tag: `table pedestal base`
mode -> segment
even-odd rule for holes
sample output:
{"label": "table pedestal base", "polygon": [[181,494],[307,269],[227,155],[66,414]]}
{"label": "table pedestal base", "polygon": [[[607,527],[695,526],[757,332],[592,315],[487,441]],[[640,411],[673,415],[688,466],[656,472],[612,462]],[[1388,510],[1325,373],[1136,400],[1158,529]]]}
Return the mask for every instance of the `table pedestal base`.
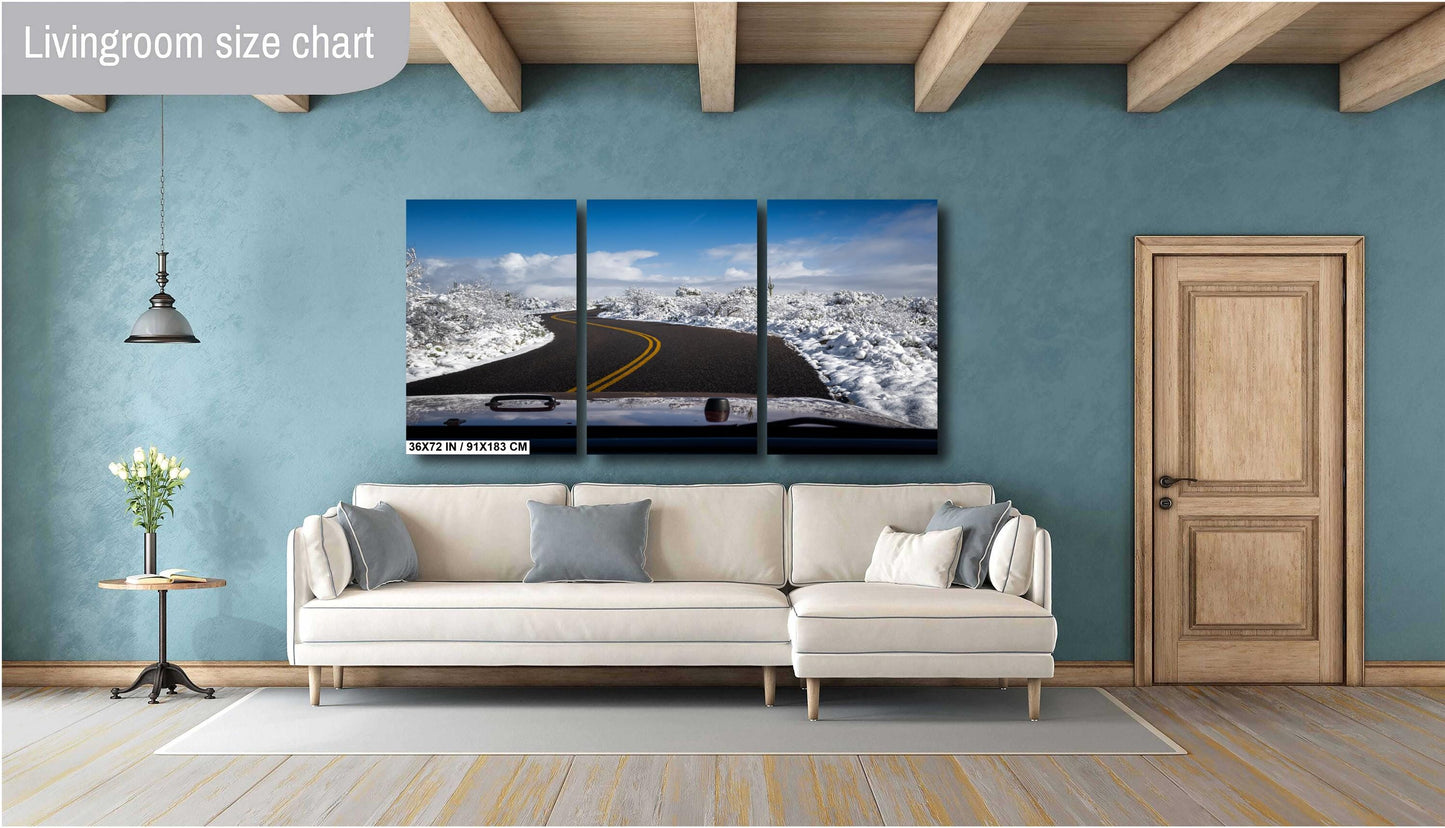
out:
{"label": "table pedestal base", "polygon": [[111,699],[120,699],[122,694],[130,692],[145,684],[152,684],[148,704],[157,704],[161,689],[165,688],[168,695],[175,695],[177,685],[183,686],[195,692],[203,694],[206,699],[214,699],[215,688],[202,688],[196,685],[179,665],[164,660],[145,667],[130,686],[125,688],[111,688]]}
{"label": "table pedestal base", "polygon": [[[100,580],[99,585],[102,589],[138,590],[155,591],[158,597],[158,660],[144,668],[131,685],[125,689],[111,688],[111,699],[119,699],[123,693],[128,693],[145,684],[152,684],[149,704],[157,704],[161,689],[166,688],[169,695],[174,695],[177,685],[185,686],[209,699],[214,699],[215,688],[201,688],[194,683],[180,666],[167,660],[167,595],[170,590],[204,589],[223,587],[227,582],[222,579],[208,579],[196,582],[152,584],[132,584],[123,579]],[[154,560],[147,558],[147,571],[154,572]]]}

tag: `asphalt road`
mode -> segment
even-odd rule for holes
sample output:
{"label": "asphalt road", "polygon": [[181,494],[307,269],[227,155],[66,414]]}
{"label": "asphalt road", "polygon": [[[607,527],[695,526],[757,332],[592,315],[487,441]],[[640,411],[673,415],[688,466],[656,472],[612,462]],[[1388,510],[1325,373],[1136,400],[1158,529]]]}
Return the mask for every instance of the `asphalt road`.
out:
{"label": "asphalt road", "polygon": [[[407,396],[454,394],[542,393],[551,394],[562,393],[575,386],[577,373],[576,327],[574,323],[559,321],[543,314],[540,318],[543,325],[554,334],[554,338],[544,346],[509,358],[442,375],[406,383]],[[565,319],[573,314],[557,314]]]}
{"label": "asphalt road", "polygon": [[[751,334],[694,326],[591,317],[588,321],[588,390],[618,393],[683,393],[703,395],[755,395],[757,339]],[[540,321],[556,336],[548,345],[507,359],[407,384],[407,395],[518,393],[565,393],[576,389],[576,312],[545,314]],[[829,398],[826,387],[811,366],[776,337],[768,337],[769,395]]]}

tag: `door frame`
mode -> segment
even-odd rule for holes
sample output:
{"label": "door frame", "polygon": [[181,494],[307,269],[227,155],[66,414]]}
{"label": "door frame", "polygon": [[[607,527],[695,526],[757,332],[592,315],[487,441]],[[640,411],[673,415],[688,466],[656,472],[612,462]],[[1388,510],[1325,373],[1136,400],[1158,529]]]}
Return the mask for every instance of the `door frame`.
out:
{"label": "door frame", "polygon": [[1134,679],[1136,687],[1153,685],[1153,607],[1154,515],[1153,511],[1154,289],[1153,259],[1157,255],[1267,255],[1339,255],[1344,257],[1344,409],[1345,468],[1344,535],[1344,653],[1346,685],[1362,685],[1364,671],[1364,236],[1135,236],[1134,447]]}

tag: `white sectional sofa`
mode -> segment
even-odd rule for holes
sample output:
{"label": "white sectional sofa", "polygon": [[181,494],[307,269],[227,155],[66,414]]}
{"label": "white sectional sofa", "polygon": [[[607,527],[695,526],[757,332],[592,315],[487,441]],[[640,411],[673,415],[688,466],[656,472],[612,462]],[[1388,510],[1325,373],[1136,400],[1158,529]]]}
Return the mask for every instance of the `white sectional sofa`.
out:
{"label": "white sectional sofa", "polygon": [[[525,485],[358,485],[351,502],[367,508],[386,501],[403,519],[417,552],[420,579],[368,591],[352,586],[326,601],[311,591],[296,529],[288,537],[288,658],[310,668],[311,703],[319,704],[322,666],[761,666],[766,704],[773,704],[777,667],[789,665],[807,684],[810,718],[817,719],[823,678],[961,677],[1029,679],[1030,718],[1038,718],[1039,680],[1052,676],[1055,629],[1050,610],[1050,544],[1047,531],[1032,529],[1033,584],[1022,598],[988,589],[938,589],[862,582],[881,527],[920,532],[944,499],[963,506],[993,503],[993,488],[985,484],[861,486],[756,484],[668,486],[584,484]],[[528,502],[585,505],[631,502],[652,499],[645,566],[654,583],[521,583],[531,565]]]}

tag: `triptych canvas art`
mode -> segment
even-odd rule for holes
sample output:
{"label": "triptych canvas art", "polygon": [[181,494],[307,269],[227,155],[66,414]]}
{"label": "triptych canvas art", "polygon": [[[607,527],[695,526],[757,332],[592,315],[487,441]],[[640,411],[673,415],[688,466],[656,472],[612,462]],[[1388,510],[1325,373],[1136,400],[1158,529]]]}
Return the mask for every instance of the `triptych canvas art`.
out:
{"label": "triptych canvas art", "polygon": [[931,454],[938,448],[938,276],[937,201],[928,200],[769,200],[766,205],[766,249],[759,254],[759,204],[751,199],[588,200],[583,221],[571,200],[414,200],[407,203],[406,320],[406,447],[415,454],[575,454],[581,430],[588,454],[755,454],[765,430],[764,451],[775,454]]}

